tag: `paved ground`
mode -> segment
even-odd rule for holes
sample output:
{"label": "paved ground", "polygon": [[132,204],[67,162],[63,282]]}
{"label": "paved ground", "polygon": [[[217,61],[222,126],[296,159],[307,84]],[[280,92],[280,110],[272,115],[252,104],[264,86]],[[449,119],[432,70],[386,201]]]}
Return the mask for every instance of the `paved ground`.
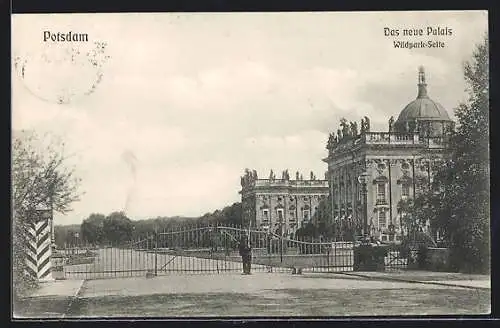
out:
{"label": "paved ground", "polygon": [[417,271],[396,271],[394,272],[354,272],[344,273],[344,275],[375,280],[381,280],[407,282],[415,283],[461,287],[465,287],[487,289],[491,289],[491,280],[489,275],[478,275],[454,273]]}
{"label": "paved ground", "polygon": [[172,275],[153,278],[140,277],[96,280],[80,281],[70,280],[48,283],[22,304],[18,304],[16,313],[20,317],[127,317],[134,316],[165,317],[210,316],[345,316],[390,315],[457,314],[484,314],[490,312],[490,301],[489,276],[477,276],[441,273],[407,272],[402,273],[386,272],[348,273],[344,274],[322,273],[296,275],[263,272],[250,275],[231,274],[203,275]]}

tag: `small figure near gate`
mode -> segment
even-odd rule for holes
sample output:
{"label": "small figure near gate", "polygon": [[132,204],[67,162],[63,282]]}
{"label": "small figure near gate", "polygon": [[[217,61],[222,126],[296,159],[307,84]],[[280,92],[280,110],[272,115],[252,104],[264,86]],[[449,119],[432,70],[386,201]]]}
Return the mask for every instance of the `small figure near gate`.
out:
{"label": "small figure near gate", "polygon": [[239,253],[242,258],[243,266],[243,274],[250,274],[251,268],[251,259],[252,261],[251,247],[249,241],[248,236],[244,235],[241,238],[239,248]]}

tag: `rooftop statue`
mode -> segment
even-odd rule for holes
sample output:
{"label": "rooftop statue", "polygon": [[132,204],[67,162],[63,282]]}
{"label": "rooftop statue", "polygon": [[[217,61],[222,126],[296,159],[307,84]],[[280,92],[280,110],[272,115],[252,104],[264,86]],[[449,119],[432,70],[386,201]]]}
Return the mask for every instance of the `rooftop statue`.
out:
{"label": "rooftop statue", "polygon": [[312,170],[310,173],[310,180],[316,180],[316,178]]}
{"label": "rooftop statue", "polygon": [[393,132],[394,128],[394,118],[395,117],[391,116],[388,123],[389,125],[389,132]]}
{"label": "rooftop statue", "polygon": [[349,127],[345,118],[342,118],[340,121],[340,125],[342,129],[342,134],[344,138],[350,135],[350,132]]}
{"label": "rooftop statue", "polygon": [[357,123],[355,122],[350,122],[350,128],[351,134],[354,138],[355,137],[358,135],[358,130]]}
{"label": "rooftop statue", "polygon": [[368,117],[366,116],[364,116],[364,122],[365,126],[364,131],[366,132],[370,132],[370,121]]}

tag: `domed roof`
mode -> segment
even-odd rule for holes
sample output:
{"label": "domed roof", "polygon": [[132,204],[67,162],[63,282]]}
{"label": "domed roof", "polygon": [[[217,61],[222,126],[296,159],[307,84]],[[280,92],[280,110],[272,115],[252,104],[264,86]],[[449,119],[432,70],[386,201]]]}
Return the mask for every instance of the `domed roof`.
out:
{"label": "domed roof", "polygon": [[442,105],[429,98],[427,94],[427,85],[425,82],[425,73],[423,67],[419,67],[419,74],[418,93],[417,98],[408,104],[401,112],[397,120],[397,123],[417,120],[422,121],[436,120],[441,121],[451,121],[447,112]]}

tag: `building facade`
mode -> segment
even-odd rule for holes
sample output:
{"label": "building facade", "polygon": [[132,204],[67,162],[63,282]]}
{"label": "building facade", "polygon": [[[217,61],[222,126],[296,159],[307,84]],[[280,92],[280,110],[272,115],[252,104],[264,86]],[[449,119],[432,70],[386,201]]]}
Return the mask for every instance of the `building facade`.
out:
{"label": "building facade", "polygon": [[259,179],[256,171],[245,170],[245,175],[241,177],[241,196],[242,202],[243,222],[244,227],[249,225],[254,228],[271,231],[278,234],[287,236],[294,235],[296,230],[315,219],[319,207],[320,201],[326,199],[328,195],[328,180],[318,180],[311,171],[309,179],[304,179],[302,175],[297,172],[295,179],[291,179],[287,170],[282,172],[281,178],[277,179],[272,170],[268,179]]}
{"label": "building facade", "polygon": [[370,130],[370,121],[368,117],[362,118],[359,132],[356,122],[341,120],[340,129],[330,135],[327,146],[329,156],[323,160],[328,164],[327,177],[328,181],[333,223],[337,225],[355,224],[358,234],[372,235],[382,241],[397,242],[408,228],[403,220],[402,201],[412,198],[431,184],[433,175],[432,166],[448,155],[448,135],[455,125],[443,107],[428,97],[424,70],[422,66],[418,71],[417,98],[404,107],[396,121],[391,117],[388,122],[388,131],[376,132]]}

